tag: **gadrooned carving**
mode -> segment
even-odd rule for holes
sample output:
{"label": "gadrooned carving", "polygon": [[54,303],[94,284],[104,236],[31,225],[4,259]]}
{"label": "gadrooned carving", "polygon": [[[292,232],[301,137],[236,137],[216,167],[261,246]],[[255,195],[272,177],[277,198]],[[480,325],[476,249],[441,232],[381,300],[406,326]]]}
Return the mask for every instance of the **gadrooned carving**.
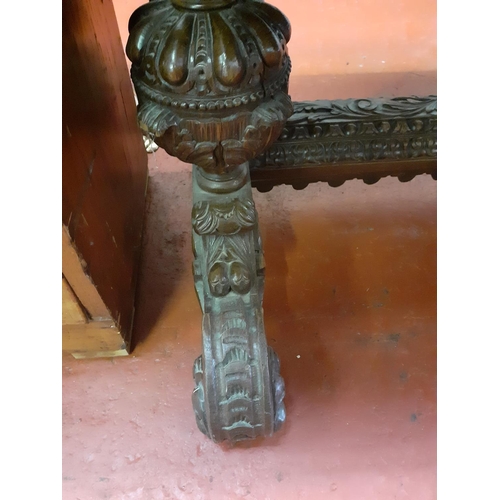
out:
{"label": "gadrooned carving", "polygon": [[290,66],[287,47],[291,34],[289,21],[277,8],[263,2],[244,1],[222,2],[218,5],[211,1],[203,2],[209,10],[194,9],[184,2],[173,3],[169,0],[156,0],[140,7],[131,17],[129,23],[130,36],[127,43],[126,52],[132,63],[132,77],[141,94],[149,91],[148,97],[159,104],[185,109],[205,111],[237,107],[262,100],[273,95],[276,90],[286,88]]}
{"label": "gadrooned carving", "polygon": [[127,45],[127,54],[132,62],[131,74],[139,101],[138,117],[141,128],[170,154],[186,162],[196,164],[212,174],[224,174],[261,153],[277,139],[287,118],[292,114],[293,108],[288,93],[288,81],[291,68],[287,47],[291,32],[289,22],[279,10],[263,2],[239,0],[232,2],[184,1],[158,0],[140,7],[132,16],[129,23],[130,36]]}

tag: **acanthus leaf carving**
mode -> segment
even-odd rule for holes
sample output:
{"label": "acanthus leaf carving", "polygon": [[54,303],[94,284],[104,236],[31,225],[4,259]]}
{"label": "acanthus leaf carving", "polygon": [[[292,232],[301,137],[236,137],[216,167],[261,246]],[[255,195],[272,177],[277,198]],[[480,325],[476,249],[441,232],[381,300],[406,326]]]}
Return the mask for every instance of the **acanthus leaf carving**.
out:
{"label": "acanthus leaf carving", "polygon": [[437,116],[437,96],[413,97],[379,98],[371,98],[336,100],[323,100],[298,102],[294,103],[294,114],[287,122],[296,126],[300,124],[309,124],[331,120],[336,123],[342,122],[356,121],[367,118],[371,120],[380,120]]}
{"label": "acanthus leaf carving", "polygon": [[205,201],[200,201],[193,206],[192,217],[193,228],[196,233],[202,235],[212,234],[219,233],[217,234],[231,235],[254,226],[256,222],[256,210],[253,201],[249,199],[240,200],[238,197],[228,202],[220,203]]}
{"label": "acanthus leaf carving", "polygon": [[[274,185],[284,182],[303,187],[309,183],[324,180],[335,186],[342,185],[347,179],[360,178],[370,183],[384,175],[396,175],[400,180],[410,178],[402,174],[401,168],[384,169],[369,165],[374,161],[380,165],[384,162],[414,162],[412,178],[420,173],[430,173],[436,179],[437,136],[437,98],[433,96],[421,97],[406,97],[391,99],[357,99],[329,101],[295,102],[293,115],[288,120],[278,140],[269,147],[265,153],[250,162],[252,180],[259,189],[268,191]],[[286,174],[287,170],[301,176],[299,183],[289,181]],[[311,169],[316,166],[322,169]]]}

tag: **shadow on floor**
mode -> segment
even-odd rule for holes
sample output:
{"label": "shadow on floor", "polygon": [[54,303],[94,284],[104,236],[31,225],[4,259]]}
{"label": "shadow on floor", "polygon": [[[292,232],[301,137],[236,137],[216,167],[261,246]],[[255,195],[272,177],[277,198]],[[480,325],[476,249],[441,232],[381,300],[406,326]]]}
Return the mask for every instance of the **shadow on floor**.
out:
{"label": "shadow on floor", "polygon": [[190,251],[190,240],[191,180],[189,172],[162,172],[150,177],[148,187],[146,217],[143,239],[143,250],[136,302],[136,314],[132,344],[134,350],[138,344],[144,342],[162,314],[189,264],[186,253]]}

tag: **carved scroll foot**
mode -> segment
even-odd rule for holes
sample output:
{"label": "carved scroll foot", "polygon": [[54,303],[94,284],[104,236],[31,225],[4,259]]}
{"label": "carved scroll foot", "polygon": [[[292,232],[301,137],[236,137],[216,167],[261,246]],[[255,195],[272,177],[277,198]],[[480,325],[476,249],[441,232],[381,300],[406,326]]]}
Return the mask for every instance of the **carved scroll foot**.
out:
{"label": "carved scroll foot", "polygon": [[229,441],[233,442],[271,435],[280,428],[285,419],[284,394],[284,382],[279,373],[279,361],[273,350],[267,346],[264,328],[262,304],[264,281],[264,262],[256,212],[252,197],[248,173],[248,165],[244,164],[228,178],[210,177],[196,166],[193,172],[193,236],[195,285],[203,312],[203,354],[194,363],[195,388],[192,397],[198,428],[215,442]]}

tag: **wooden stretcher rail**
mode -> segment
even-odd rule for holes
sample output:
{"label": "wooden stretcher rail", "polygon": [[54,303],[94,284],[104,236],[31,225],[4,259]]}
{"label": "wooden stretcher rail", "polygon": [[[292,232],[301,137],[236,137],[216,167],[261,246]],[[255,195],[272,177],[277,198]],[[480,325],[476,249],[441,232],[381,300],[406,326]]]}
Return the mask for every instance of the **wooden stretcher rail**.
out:
{"label": "wooden stretcher rail", "polygon": [[396,176],[403,182],[408,181],[420,174],[429,174],[437,179],[437,96],[409,97],[301,102],[294,102],[294,114],[289,118],[279,139],[263,154],[251,162],[252,185],[260,191],[267,191],[280,184],[289,184],[298,189],[302,189],[312,182],[324,181],[335,187],[342,185],[347,179],[361,179],[369,185],[386,176]]}

